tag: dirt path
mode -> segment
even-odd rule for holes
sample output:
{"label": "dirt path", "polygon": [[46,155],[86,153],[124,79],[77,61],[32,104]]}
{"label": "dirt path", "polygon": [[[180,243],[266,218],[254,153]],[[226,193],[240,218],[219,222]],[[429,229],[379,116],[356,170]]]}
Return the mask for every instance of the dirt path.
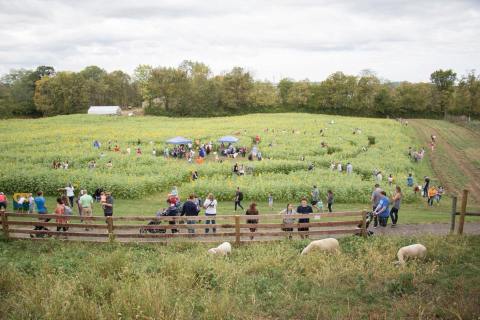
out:
{"label": "dirt path", "polygon": [[[428,120],[410,120],[411,125],[413,126],[425,142],[429,144],[431,133],[437,136],[436,144],[441,146],[448,154],[450,160],[452,161],[463,176],[468,177],[468,184],[464,187],[470,190],[470,197],[474,199],[477,203],[480,203],[480,172],[465,156],[465,155],[448,141],[448,136],[449,132],[437,129],[430,125]],[[461,192],[454,185],[441,169],[442,165],[441,161],[435,152],[430,152],[429,157],[434,173],[447,188],[452,191]]]}

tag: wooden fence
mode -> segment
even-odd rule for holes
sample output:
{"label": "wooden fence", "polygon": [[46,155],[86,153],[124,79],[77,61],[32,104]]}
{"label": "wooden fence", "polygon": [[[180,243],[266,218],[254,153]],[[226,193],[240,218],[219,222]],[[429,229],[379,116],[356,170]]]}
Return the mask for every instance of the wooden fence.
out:
{"label": "wooden fence", "polygon": [[[29,214],[6,212],[0,212],[3,232],[6,238],[34,238],[57,237],[62,239],[75,240],[120,241],[124,242],[137,241],[166,241],[173,238],[189,239],[193,238],[197,241],[207,241],[219,238],[226,241],[233,241],[237,244],[252,240],[273,240],[291,237],[313,237],[325,235],[346,234],[358,234],[366,237],[366,211],[286,215],[276,214],[270,214],[254,216],[240,215],[218,215],[214,217],[202,216],[189,217],[183,216],[166,217],[130,216],[109,217],[97,216],[88,217],[74,216],[60,216],[52,214]],[[310,219],[305,223],[299,223],[298,219]],[[257,223],[248,223],[255,219]],[[211,220],[216,220],[213,225]]]}
{"label": "wooden fence", "polygon": [[460,211],[461,212],[457,211],[457,197],[455,196],[452,197],[451,223],[450,232],[453,233],[455,232],[456,216],[458,215],[460,216],[459,221],[457,232],[459,235],[463,234],[464,225],[466,216],[480,216],[480,212],[467,212],[468,190],[463,190],[462,195]]}

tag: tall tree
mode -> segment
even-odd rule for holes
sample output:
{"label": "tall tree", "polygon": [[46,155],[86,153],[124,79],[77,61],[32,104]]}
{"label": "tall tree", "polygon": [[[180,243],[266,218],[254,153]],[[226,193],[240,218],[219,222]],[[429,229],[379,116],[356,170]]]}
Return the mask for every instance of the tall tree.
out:
{"label": "tall tree", "polygon": [[440,110],[444,113],[444,117],[446,120],[448,111],[448,107],[451,101],[452,94],[454,87],[456,79],[456,73],[450,69],[446,70],[439,69],[431,74],[430,78],[432,83],[434,84],[437,92],[439,96]]}
{"label": "tall tree", "polygon": [[460,80],[457,89],[456,100],[461,101],[457,108],[463,111],[470,116],[473,115],[480,115],[480,76],[475,74],[475,70],[471,70],[468,74],[463,76]]}
{"label": "tall tree", "polygon": [[235,113],[244,113],[248,111],[251,101],[250,99],[252,94],[253,84],[253,79],[250,74],[250,73],[239,67],[235,67],[223,77],[223,86],[222,91],[223,95],[222,100],[224,109],[228,114]]}

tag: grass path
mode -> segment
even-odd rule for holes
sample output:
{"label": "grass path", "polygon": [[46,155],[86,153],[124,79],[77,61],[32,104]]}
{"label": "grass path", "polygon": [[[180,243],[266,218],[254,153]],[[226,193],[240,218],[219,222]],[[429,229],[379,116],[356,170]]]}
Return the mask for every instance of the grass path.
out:
{"label": "grass path", "polygon": [[429,152],[429,157],[434,172],[437,177],[447,188],[451,193],[460,193],[463,188],[469,189],[471,198],[478,203],[480,203],[480,167],[478,164],[478,158],[480,155],[480,137],[477,133],[459,126],[441,121],[423,120],[413,120],[410,122],[426,145],[429,141],[432,134],[437,135],[436,150],[433,152]]}

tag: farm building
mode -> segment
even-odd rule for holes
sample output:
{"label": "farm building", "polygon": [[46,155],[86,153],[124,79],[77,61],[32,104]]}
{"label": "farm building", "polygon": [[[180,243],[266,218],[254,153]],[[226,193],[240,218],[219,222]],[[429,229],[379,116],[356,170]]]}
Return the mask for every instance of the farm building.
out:
{"label": "farm building", "polygon": [[121,115],[121,108],[118,106],[91,106],[88,110],[88,114],[97,115]]}

